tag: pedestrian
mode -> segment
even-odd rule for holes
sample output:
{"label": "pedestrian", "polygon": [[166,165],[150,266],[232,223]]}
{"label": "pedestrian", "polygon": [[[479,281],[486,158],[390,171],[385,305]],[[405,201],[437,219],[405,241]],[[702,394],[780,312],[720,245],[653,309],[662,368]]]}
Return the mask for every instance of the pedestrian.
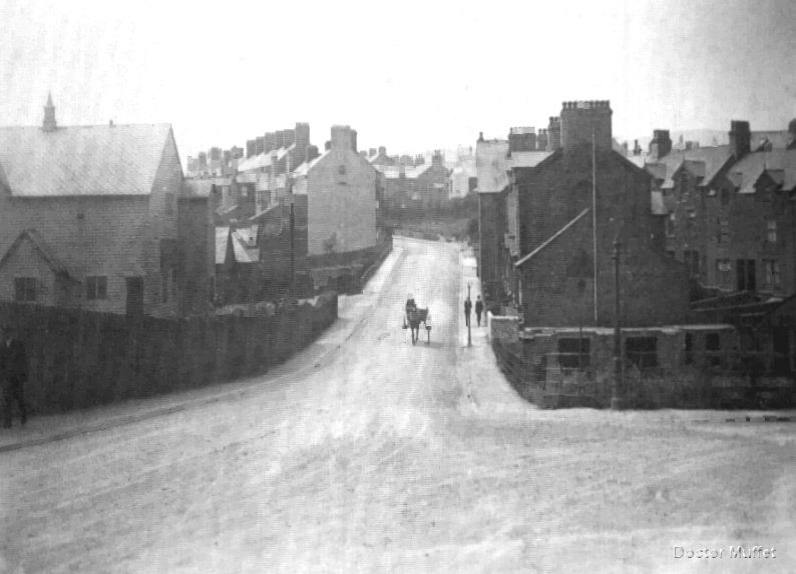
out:
{"label": "pedestrian", "polygon": [[480,327],[481,320],[481,316],[483,311],[483,302],[480,295],[478,295],[477,298],[475,305],[475,309],[477,320],[478,326]]}
{"label": "pedestrian", "polygon": [[471,326],[470,325],[470,318],[472,306],[472,303],[469,296],[465,300],[464,304],[465,322],[467,327]]}
{"label": "pedestrian", "polygon": [[15,402],[20,412],[21,424],[25,426],[27,419],[27,410],[24,398],[24,391],[23,386],[27,379],[27,359],[24,344],[16,338],[14,329],[8,325],[0,334],[0,384],[2,388],[4,407],[4,427],[9,429],[12,425],[12,418],[13,406]]}

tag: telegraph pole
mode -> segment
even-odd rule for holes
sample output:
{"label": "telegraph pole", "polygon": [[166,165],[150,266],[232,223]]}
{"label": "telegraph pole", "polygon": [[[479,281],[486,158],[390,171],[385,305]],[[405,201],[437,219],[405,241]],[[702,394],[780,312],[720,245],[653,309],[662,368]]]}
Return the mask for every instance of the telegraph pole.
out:
{"label": "telegraph pole", "polygon": [[294,237],[295,225],[294,204],[291,199],[290,208],[290,283],[289,287],[290,291],[290,296],[291,302],[295,297],[295,241]]}
{"label": "telegraph pole", "polygon": [[620,244],[617,238],[613,243],[614,283],[615,296],[614,307],[614,354],[613,358],[614,366],[614,374],[612,387],[611,404],[611,410],[618,410],[622,408],[622,402],[620,395],[623,391],[623,382],[621,340],[620,303]]}

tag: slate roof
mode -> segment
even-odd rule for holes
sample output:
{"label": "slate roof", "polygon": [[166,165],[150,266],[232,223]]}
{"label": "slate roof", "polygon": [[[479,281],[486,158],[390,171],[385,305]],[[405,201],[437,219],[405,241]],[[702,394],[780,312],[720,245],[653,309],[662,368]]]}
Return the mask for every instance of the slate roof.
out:
{"label": "slate roof", "polygon": [[39,127],[0,127],[0,183],[8,187],[14,196],[25,197],[120,195],[149,195],[171,131],[170,124],[132,124],[128,125],[77,126],[61,127],[53,131],[44,131]]}
{"label": "slate roof", "polygon": [[277,161],[281,160],[288,153],[295,148],[295,144],[293,144],[286,148],[284,147],[274,150],[268,152],[264,152],[241,161],[238,165],[238,171],[243,172],[257,170],[271,166],[271,157],[273,153],[276,153]]}
{"label": "slate roof", "polygon": [[210,179],[184,179],[184,187],[186,192],[186,196],[190,198],[196,197],[197,198],[209,197],[213,194],[214,180]]}
{"label": "slate roof", "polygon": [[[767,152],[754,152],[747,154],[729,168],[728,176],[738,188],[738,193],[750,194],[755,192],[755,185],[764,172],[768,172],[776,182],[781,179],[784,184],[787,179],[787,172],[796,170],[796,150],[773,149]],[[791,187],[783,185],[784,189],[789,191]]]}
{"label": "slate roof", "polygon": [[683,165],[695,175],[702,178],[701,185],[706,185],[715,178],[719,171],[731,157],[731,152],[728,145],[722,146],[702,147],[690,150],[675,150],[663,157],[651,161],[645,165],[645,169],[657,179],[663,179],[662,189],[672,189],[674,185],[673,176]]}
{"label": "slate roof", "polygon": [[554,153],[551,151],[521,151],[519,152],[511,152],[510,161],[510,167],[534,167]]}

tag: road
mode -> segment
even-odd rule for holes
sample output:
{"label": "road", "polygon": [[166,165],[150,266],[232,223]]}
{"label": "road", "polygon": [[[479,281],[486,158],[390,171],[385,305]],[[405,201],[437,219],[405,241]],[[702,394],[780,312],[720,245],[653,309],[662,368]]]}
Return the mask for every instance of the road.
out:
{"label": "road", "polygon": [[[796,571],[796,444],[793,424],[726,423],[721,412],[612,412],[583,409],[541,411],[519,399],[497,370],[483,329],[474,328],[473,347],[468,348],[459,306],[468,281],[477,289],[471,262],[456,244],[398,239],[395,250],[363,295],[341,299],[341,319],[310,348],[281,368],[262,377],[162,399],[168,407],[147,411],[147,402],[92,411],[88,429],[0,454],[0,571],[21,572],[523,572],[635,571],[656,572]],[[674,559],[673,546],[694,548],[734,544],[776,546],[777,559]],[[400,325],[403,302],[410,291],[421,306],[430,306],[433,323],[431,343],[412,347]]]}

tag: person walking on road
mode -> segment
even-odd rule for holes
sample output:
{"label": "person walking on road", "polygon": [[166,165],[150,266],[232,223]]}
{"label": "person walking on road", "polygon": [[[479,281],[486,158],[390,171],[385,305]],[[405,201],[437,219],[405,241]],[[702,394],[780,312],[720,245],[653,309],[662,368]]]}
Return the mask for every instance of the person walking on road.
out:
{"label": "person walking on road", "polygon": [[469,327],[470,325],[470,318],[472,306],[472,303],[468,295],[464,303],[465,324]]}
{"label": "person walking on road", "polygon": [[27,419],[27,410],[24,398],[24,391],[23,386],[27,379],[27,359],[24,344],[16,338],[13,328],[7,326],[0,334],[0,384],[2,388],[4,407],[4,428],[10,428],[12,424],[13,403],[16,403],[20,412],[21,424],[25,426]]}
{"label": "person walking on road", "polygon": [[478,327],[480,327],[481,321],[481,317],[483,310],[483,302],[480,295],[478,295],[475,305],[475,312],[476,314]]}

